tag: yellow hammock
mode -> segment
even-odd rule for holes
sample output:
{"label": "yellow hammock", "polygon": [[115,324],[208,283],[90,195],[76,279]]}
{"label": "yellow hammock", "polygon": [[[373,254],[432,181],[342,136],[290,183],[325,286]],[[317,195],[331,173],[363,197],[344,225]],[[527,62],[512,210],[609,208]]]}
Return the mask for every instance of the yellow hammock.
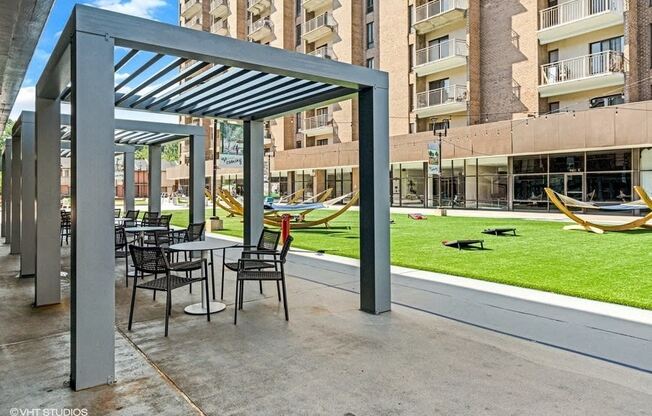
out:
{"label": "yellow hammock", "polygon": [[622,204],[630,209],[648,209],[651,211],[646,216],[638,218],[628,223],[612,225],[598,224],[583,219],[571,211],[569,207],[600,210],[600,206],[591,203],[579,201],[569,197],[560,194],[549,188],[545,188],[545,191],[551,201],[556,207],[576,224],[563,227],[566,230],[584,230],[599,234],[603,234],[606,231],[614,231],[614,232],[631,230],[637,228],[652,228],[647,223],[652,220],[652,200],[641,186],[635,186],[634,189],[642,200],[626,204]]}

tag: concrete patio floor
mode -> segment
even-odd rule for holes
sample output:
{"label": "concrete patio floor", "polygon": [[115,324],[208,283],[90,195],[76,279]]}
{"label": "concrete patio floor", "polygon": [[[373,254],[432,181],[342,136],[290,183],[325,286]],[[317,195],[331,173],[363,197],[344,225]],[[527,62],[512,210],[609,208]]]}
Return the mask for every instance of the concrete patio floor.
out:
{"label": "concrete patio floor", "polygon": [[[17,279],[18,257],[8,255],[8,246],[1,246],[0,257],[0,414],[12,408],[38,408],[85,407],[89,414],[207,414],[211,415],[294,414],[307,415],[544,414],[588,414],[637,415],[649,414],[652,397],[652,374],[635,370],[438,317],[431,314],[396,305],[391,313],[375,317],[358,311],[358,295],[346,289],[353,284],[348,277],[327,285],[293,276],[288,281],[290,322],[285,322],[273,285],[267,284],[265,296],[259,295],[255,284],[251,284],[246,294],[247,301],[237,326],[233,326],[233,275],[229,273],[225,287],[226,311],[213,315],[210,323],[203,317],[183,314],[183,306],[199,300],[198,289],[190,296],[185,288],[175,291],[169,338],[163,338],[163,295],[153,302],[149,293],[138,294],[133,332],[126,331],[131,290],[125,287],[123,269],[116,268],[116,384],[74,393],[65,386],[69,370],[69,331],[68,284],[63,285],[64,304],[38,309],[32,309],[33,279]],[[293,274],[292,261],[287,270]]]}

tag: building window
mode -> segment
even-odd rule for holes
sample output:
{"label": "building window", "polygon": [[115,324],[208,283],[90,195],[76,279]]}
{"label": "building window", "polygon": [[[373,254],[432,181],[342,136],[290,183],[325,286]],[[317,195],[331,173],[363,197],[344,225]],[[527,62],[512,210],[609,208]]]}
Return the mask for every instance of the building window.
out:
{"label": "building window", "polygon": [[548,104],[548,113],[551,114],[559,113],[560,109],[560,103],[558,102],[552,102]]}
{"label": "building window", "polygon": [[328,145],[328,139],[318,139],[316,142],[316,146],[323,146]]}
{"label": "building window", "polygon": [[302,141],[296,141],[296,147],[297,149],[302,148]]}
{"label": "building window", "polygon": [[410,34],[413,30],[413,16],[414,10],[413,5],[409,5],[411,6],[408,6],[408,31]]}
{"label": "building window", "polygon": [[615,95],[605,96],[601,97],[597,97],[590,100],[590,108],[596,108],[610,106],[615,105],[624,104],[624,94],[617,94]]}
{"label": "building window", "polygon": [[366,60],[366,64],[367,68],[373,69],[374,67],[374,58],[369,58]]}
{"label": "building window", "polygon": [[297,16],[301,15],[302,9],[302,0],[295,0],[295,11]]}
{"label": "building window", "polygon": [[302,42],[302,28],[301,24],[300,24],[296,26],[295,31],[295,46],[300,46]]}
{"label": "building window", "polygon": [[374,8],[374,0],[366,0],[366,8],[367,13],[369,13],[373,12]]}
{"label": "building window", "polygon": [[367,49],[370,49],[374,47],[374,22],[370,22],[366,24],[366,45]]}

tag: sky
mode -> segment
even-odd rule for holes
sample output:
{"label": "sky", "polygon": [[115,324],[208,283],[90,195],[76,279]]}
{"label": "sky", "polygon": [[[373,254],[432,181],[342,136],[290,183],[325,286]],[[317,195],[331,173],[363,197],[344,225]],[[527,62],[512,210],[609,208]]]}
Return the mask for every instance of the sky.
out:
{"label": "sky", "polygon": [[[174,0],[92,0],[84,1],[62,0],[55,0],[54,4],[29,65],[26,75],[11,113],[10,118],[15,120],[22,110],[34,110],[35,86],[50,55],[59,38],[60,34],[70,15],[75,4],[79,3],[140,17],[156,20],[176,25],[178,24],[178,2]],[[116,110],[116,116],[123,118],[132,118],[161,121],[176,122],[177,117],[169,115],[135,112],[123,110]],[[126,74],[116,74],[116,80]],[[62,111],[67,112],[65,105]],[[139,62],[135,60],[135,65]]]}

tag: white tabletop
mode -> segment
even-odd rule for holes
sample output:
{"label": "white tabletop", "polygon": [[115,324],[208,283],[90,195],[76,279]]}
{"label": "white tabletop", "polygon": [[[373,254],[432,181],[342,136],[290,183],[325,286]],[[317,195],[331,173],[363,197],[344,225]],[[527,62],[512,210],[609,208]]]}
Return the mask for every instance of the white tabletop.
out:
{"label": "white tabletop", "polygon": [[196,241],[186,242],[170,245],[169,249],[179,251],[204,251],[221,249],[234,246],[234,243],[229,241],[216,240],[210,239],[212,240]]}
{"label": "white tabletop", "polygon": [[132,233],[140,233],[158,231],[166,231],[167,229],[166,227],[154,226],[140,226],[138,227],[129,227],[125,228],[125,232]]}
{"label": "white tabletop", "polygon": [[113,219],[115,220],[113,221],[117,222],[121,222],[134,221],[133,219],[125,217],[117,217]]}

